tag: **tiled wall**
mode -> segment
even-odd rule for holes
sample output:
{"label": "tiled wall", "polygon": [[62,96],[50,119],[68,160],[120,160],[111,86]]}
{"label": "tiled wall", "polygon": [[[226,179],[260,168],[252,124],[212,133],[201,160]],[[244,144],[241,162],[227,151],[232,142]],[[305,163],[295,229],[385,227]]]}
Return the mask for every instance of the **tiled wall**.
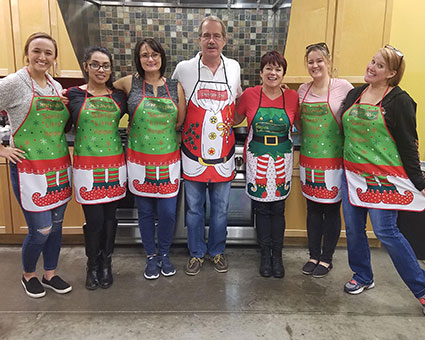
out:
{"label": "tiled wall", "polygon": [[147,37],[153,37],[159,41],[166,50],[168,62],[167,63],[166,76],[170,77],[178,61],[192,58],[199,50],[197,30],[200,22],[205,16],[215,15],[221,18],[228,28],[227,44],[223,51],[224,55],[239,61],[242,71],[242,82],[243,88],[259,84],[259,64],[261,56],[269,50],[276,49],[282,53],[285,45],[289,20],[290,8],[282,9],[275,13],[271,10],[241,9],[213,9],[175,8],[107,6],[100,6],[100,33],[102,45],[110,49],[114,56],[114,66],[116,78],[129,74],[135,71],[133,60],[133,48],[139,39]]}

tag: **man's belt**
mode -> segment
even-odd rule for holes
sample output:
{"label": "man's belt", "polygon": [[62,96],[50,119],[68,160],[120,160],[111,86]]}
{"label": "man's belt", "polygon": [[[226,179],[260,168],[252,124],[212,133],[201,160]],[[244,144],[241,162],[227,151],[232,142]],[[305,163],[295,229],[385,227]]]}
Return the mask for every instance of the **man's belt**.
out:
{"label": "man's belt", "polygon": [[201,164],[205,166],[213,166],[217,164],[224,163],[230,159],[233,155],[235,151],[235,147],[234,144],[227,156],[221,158],[215,159],[207,159],[200,157],[198,157],[191,153],[191,151],[184,145],[186,144],[182,144],[181,147],[182,152],[189,158],[200,163]]}
{"label": "man's belt", "polygon": [[263,136],[253,135],[253,140],[257,142],[263,143],[264,145],[271,146],[276,146],[280,143],[282,143],[288,140],[288,135],[279,137],[277,136],[267,135]]}

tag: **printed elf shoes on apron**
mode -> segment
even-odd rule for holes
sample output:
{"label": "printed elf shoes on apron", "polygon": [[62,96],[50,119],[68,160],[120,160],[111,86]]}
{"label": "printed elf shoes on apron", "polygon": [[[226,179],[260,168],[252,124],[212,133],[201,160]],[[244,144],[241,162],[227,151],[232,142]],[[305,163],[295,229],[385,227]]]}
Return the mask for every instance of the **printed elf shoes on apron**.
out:
{"label": "printed elf shoes on apron", "polygon": [[417,190],[409,179],[405,171],[395,142],[387,128],[381,105],[359,104],[361,95],[354,104],[344,114],[342,118],[345,136],[344,153],[344,165],[347,178],[349,199],[352,205],[363,207],[383,209],[421,211],[425,209],[425,197]]}
{"label": "printed elf shoes on apron", "polygon": [[334,203],[340,201],[341,197],[341,187],[343,171],[343,161],[342,157],[343,143],[343,139],[342,128],[336,119],[329,105],[330,87],[331,79],[328,86],[328,96],[326,102],[305,102],[305,99],[311,88],[313,82],[306,92],[301,104],[302,140],[300,155],[300,170],[301,186],[303,194],[307,199],[322,203]]}
{"label": "printed elf shoes on apron", "polygon": [[69,112],[60,99],[59,94],[55,96],[36,96],[32,79],[30,76],[33,93],[33,97],[31,105],[25,119],[13,136],[14,145],[25,152],[25,158],[18,164],[19,188],[22,207],[28,211],[37,212],[50,210],[64,204],[70,200],[72,193],[70,184],[71,172],[71,163],[64,131],[65,126],[69,118]]}
{"label": "printed elf shoes on apron", "polygon": [[129,188],[132,193],[139,196],[164,198],[177,196],[180,182],[180,155],[175,128],[177,117],[177,107],[171,98],[168,88],[165,81],[164,82],[168,97],[149,97],[145,95],[145,83],[143,80],[143,96],[134,113],[130,128],[127,155],[127,160],[129,184]]}
{"label": "printed elf shoes on apron", "polygon": [[86,92],[85,100],[80,110],[76,126],[76,136],[74,146],[74,158],[73,171],[75,192],[77,202],[84,204],[94,204],[105,203],[117,200],[123,198],[126,192],[126,168],[125,157],[118,128],[121,113],[121,109],[113,99],[108,89],[108,96],[98,96],[88,97]]}

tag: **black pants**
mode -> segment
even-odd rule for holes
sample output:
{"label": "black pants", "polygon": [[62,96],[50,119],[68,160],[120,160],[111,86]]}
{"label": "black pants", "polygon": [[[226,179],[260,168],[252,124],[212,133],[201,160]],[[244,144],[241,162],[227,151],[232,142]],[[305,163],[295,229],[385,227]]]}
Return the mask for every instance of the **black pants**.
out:
{"label": "black pants", "polygon": [[112,201],[114,202],[107,203],[90,205],[84,204],[82,205],[86,221],[86,225],[87,231],[92,232],[96,232],[101,233],[104,227],[106,221],[115,222],[115,215],[117,207],[118,207],[119,201]]}
{"label": "black pants", "polygon": [[332,258],[340,235],[341,225],[341,221],[340,210],[341,202],[333,203],[332,204],[318,203],[307,199],[307,229],[309,250],[311,259],[328,263],[332,263]]}
{"label": "black pants", "polygon": [[259,243],[261,247],[270,247],[277,250],[283,248],[283,240],[285,228],[285,218],[284,214],[285,204],[285,200],[281,200],[272,202],[261,202],[252,200],[256,219],[257,237]]}

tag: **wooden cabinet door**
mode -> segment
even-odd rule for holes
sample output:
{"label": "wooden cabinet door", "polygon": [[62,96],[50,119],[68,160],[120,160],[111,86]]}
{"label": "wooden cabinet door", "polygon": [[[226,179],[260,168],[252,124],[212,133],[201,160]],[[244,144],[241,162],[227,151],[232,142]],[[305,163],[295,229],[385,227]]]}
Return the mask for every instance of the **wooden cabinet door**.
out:
{"label": "wooden cabinet door", "polygon": [[285,57],[288,63],[288,67],[284,82],[293,83],[303,83],[311,80],[304,62],[305,49],[309,44],[321,42],[326,42],[332,51],[335,18],[336,0],[294,0],[292,2],[289,27],[285,52]]}
{"label": "wooden cabinet door", "polygon": [[70,39],[66,27],[58,4],[56,0],[50,0],[50,19],[51,33],[53,37],[57,42],[59,52],[57,62],[56,74],[60,77],[77,78],[84,78],[82,73]]}
{"label": "wooden cabinet door", "polygon": [[392,8],[392,0],[338,0],[335,30],[335,35],[333,51],[334,67],[335,76],[347,79],[353,83],[363,83],[366,66],[378,49],[387,43],[389,39],[391,17],[390,12]]}
{"label": "wooden cabinet door", "polygon": [[49,0],[10,0],[12,17],[13,37],[15,56],[15,61],[16,69],[20,69],[26,64],[24,60],[24,49],[25,43],[29,35],[36,32],[45,32],[50,34]]}
{"label": "wooden cabinet door", "polygon": [[10,5],[9,0],[0,0],[0,50],[2,51],[0,54],[0,76],[5,76],[11,73],[15,72],[15,58],[13,45],[12,26],[11,18]]}
{"label": "wooden cabinet door", "polygon": [[0,160],[0,221],[0,234],[11,234],[12,231],[11,207],[10,203],[11,199],[11,195],[14,195],[9,191],[8,180],[8,166],[2,157]]}
{"label": "wooden cabinet door", "polygon": [[54,76],[82,78],[82,74],[68,34],[58,5],[56,0],[10,0],[11,6],[13,35],[16,68],[19,69],[25,65],[23,54],[24,46],[29,35],[36,32],[45,32],[51,35],[57,41],[58,49],[58,53],[57,68],[50,73]]}

